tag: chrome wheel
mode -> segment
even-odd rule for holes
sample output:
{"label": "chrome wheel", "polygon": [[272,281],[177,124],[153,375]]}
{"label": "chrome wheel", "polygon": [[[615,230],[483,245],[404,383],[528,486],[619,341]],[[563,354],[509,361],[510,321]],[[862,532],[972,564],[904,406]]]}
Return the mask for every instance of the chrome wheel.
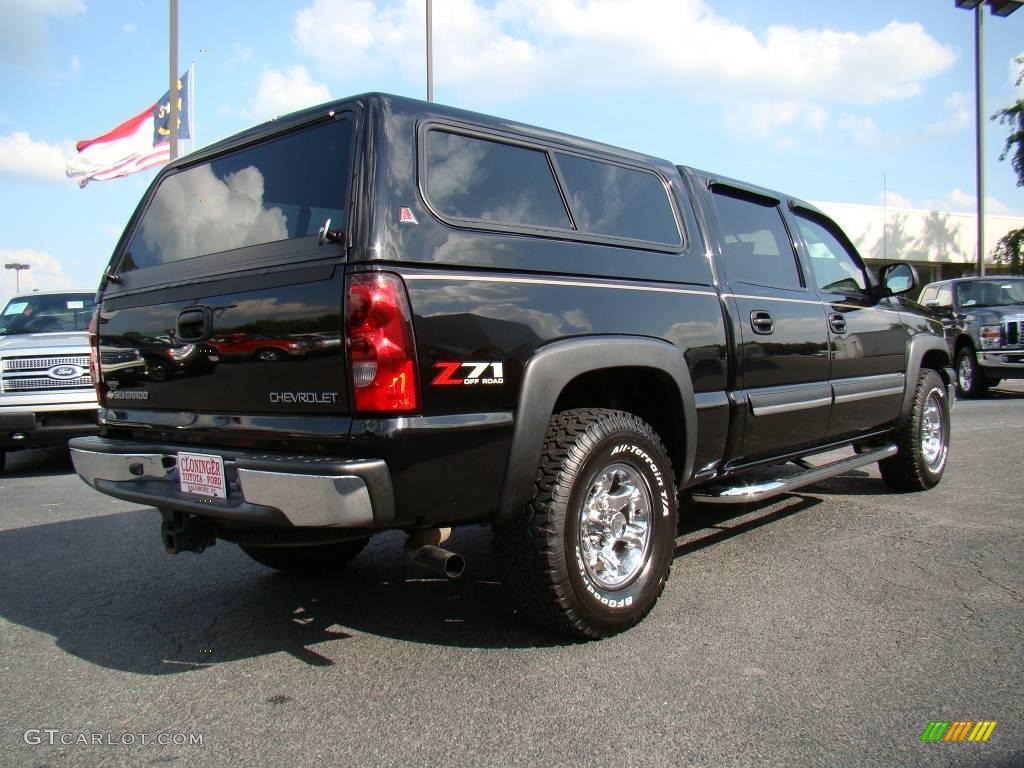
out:
{"label": "chrome wheel", "polygon": [[921,425],[921,452],[926,463],[931,471],[936,471],[943,463],[945,459],[946,437],[945,421],[943,407],[934,391],[928,395],[922,416]]}
{"label": "chrome wheel", "polygon": [[587,576],[603,589],[617,589],[629,583],[640,573],[646,561],[650,542],[652,501],[648,485],[637,469],[625,464],[616,463],[605,468],[593,479],[580,508],[579,544]]}
{"label": "chrome wheel", "polygon": [[961,391],[966,393],[971,391],[973,386],[974,372],[969,353],[965,353],[961,355],[957,371],[958,381]]}

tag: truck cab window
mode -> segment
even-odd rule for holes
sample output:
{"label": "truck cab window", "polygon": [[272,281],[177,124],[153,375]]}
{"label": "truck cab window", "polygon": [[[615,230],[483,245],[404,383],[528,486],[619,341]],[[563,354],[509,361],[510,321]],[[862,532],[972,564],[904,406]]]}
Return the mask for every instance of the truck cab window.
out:
{"label": "truck cab window", "polygon": [[807,248],[816,286],[819,290],[827,292],[856,293],[866,291],[867,281],[864,272],[857,259],[841,241],[825,225],[798,213],[796,217],[798,228]]}
{"label": "truck cab window", "polygon": [[777,205],[749,198],[736,196],[723,189],[713,189],[714,200],[721,232],[723,255],[731,281],[787,289],[799,289],[803,287],[790,239]]}

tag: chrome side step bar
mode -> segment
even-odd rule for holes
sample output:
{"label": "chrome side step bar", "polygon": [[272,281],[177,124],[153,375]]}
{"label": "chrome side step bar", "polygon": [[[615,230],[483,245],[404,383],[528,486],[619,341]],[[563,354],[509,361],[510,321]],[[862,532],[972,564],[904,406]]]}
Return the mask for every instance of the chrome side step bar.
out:
{"label": "chrome side step bar", "polygon": [[813,468],[786,478],[767,481],[761,481],[751,485],[715,485],[695,491],[691,497],[696,501],[705,503],[728,504],[737,504],[763,501],[815,483],[853,469],[874,463],[890,457],[897,453],[897,446],[893,443],[880,448]]}

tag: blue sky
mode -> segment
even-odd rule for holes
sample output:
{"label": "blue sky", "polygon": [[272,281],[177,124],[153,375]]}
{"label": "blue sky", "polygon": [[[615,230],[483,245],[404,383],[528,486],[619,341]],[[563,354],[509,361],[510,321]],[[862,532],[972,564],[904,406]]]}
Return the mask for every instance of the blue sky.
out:
{"label": "blue sky", "polygon": [[[950,0],[829,2],[736,0],[434,0],[435,100],[569,132],[762,184],[816,201],[880,204],[884,177],[889,205],[971,211],[974,205],[973,18]],[[168,3],[161,0],[0,0],[0,253],[0,260],[32,263],[22,287],[95,287],[117,237],[156,171],[79,188],[62,173],[75,141],[100,135],[155,101],[167,88]],[[180,0],[180,69],[196,61],[196,133],[199,146],[293,109],[371,89],[424,97],[424,0],[277,0],[273,3]],[[1024,9],[1008,19],[985,14],[985,109],[988,114],[1024,95],[1014,84],[1013,57],[1024,53]],[[1024,189],[1016,187],[1010,164],[997,161],[1007,130],[988,122],[986,168],[990,212],[1024,216]],[[0,272],[0,301],[13,293],[13,272]]]}

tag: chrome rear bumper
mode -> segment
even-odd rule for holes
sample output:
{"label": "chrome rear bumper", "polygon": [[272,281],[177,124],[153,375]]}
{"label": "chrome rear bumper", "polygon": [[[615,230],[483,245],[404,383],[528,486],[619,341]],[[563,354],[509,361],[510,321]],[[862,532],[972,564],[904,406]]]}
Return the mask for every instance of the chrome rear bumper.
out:
{"label": "chrome rear bumper", "polygon": [[[95,437],[73,439],[69,444],[76,472],[92,487],[111,496],[152,506],[197,514],[210,518],[267,526],[371,528],[385,527],[394,518],[394,500],[389,470],[383,460],[351,460],[317,456],[268,454],[182,445],[146,444]],[[227,490],[227,499],[197,496],[180,491],[176,458],[179,451],[217,455],[223,457]]]}

